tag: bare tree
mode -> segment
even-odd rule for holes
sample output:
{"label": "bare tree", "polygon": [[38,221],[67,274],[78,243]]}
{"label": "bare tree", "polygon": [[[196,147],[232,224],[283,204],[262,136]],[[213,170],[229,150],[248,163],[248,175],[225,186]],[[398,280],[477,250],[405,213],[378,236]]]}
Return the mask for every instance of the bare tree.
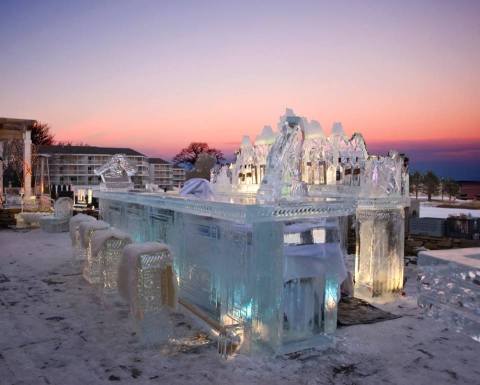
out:
{"label": "bare tree", "polygon": [[55,143],[57,144],[55,145],[60,146],[71,146],[74,144],[70,141],[59,141]]}
{"label": "bare tree", "polygon": [[3,157],[4,161],[3,165],[4,167],[4,171],[3,175],[4,179],[4,185],[7,186],[17,187],[21,187],[23,180],[23,140],[12,139],[5,142],[4,147],[4,155]]}
{"label": "bare tree", "polygon": [[428,201],[431,201],[432,195],[436,194],[438,192],[440,183],[439,179],[432,171],[428,171],[423,177],[423,190],[425,194],[426,192],[428,199]]}
{"label": "bare tree", "polygon": [[414,192],[415,194],[416,199],[418,199],[418,194],[420,190],[421,190],[423,177],[422,174],[417,171],[414,172],[414,173],[410,175],[410,188],[411,192]]}
{"label": "bare tree", "polygon": [[198,157],[192,170],[186,173],[186,179],[188,180],[194,178],[201,178],[205,179],[210,180],[210,172],[217,162],[215,156],[205,153],[201,153]]}
{"label": "bare tree", "polygon": [[225,159],[223,154],[221,151],[214,148],[210,148],[207,143],[199,142],[192,142],[188,147],[183,149],[172,159],[175,164],[187,164],[191,166],[195,165],[196,162],[200,154],[205,153],[211,155],[215,157],[217,163]]}
{"label": "bare tree", "polygon": [[84,142],[79,142],[75,143],[71,141],[59,141],[55,143],[57,144],[55,145],[60,146],[84,146],[89,147],[90,145]]}
{"label": "bare tree", "polygon": [[54,136],[50,131],[50,127],[47,123],[37,122],[32,126],[31,132],[31,139],[33,145],[52,145],[55,143]]}
{"label": "bare tree", "polygon": [[33,175],[34,168],[38,158],[38,146],[43,145],[52,145],[55,143],[54,136],[51,132],[50,126],[46,123],[36,122],[31,128],[32,154],[32,163],[29,165],[25,165],[24,158],[24,144],[23,140],[15,139],[8,141],[5,146],[5,152],[4,156],[5,160],[5,167],[4,178],[6,183],[10,183],[14,186],[21,186],[23,182],[23,173],[25,168],[26,172]]}
{"label": "bare tree", "polygon": [[449,197],[449,201],[451,201],[452,197],[455,198],[458,194],[460,190],[460,185],[452,179],[451,178],[447,178],[445,182],[445,192],[447,193]]}
{"label": "bare tree", "polygon": [[440,177],[439,180],[439,189],[441,194],[441,198],[442,202],[444,200],[444,196],[446,193],[446,178]]}

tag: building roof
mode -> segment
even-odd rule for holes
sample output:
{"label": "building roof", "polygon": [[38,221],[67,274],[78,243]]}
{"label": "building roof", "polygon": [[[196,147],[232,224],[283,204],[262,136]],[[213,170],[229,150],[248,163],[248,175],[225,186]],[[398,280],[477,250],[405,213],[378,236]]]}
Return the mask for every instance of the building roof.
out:
{"label": "building roof", "polygon": [[70,154],[74,155],[78,154],[93,155],[107,155],[124,154],[128,156],[146,156],[139,152],[129,148],[106,147],[86,146],[39,146],[38,151],[39,154]]}
{"label": "building roof", "polygon": [[21,119],[0,117],[0,140],[21,139],[23,138],[23,133],[27,130],[31,130],[32,126],[34,125],[36,121],[29,119]]}
{"label": "building roof", "polygon": [[36,120],[30,119],[9,118],[5,117],[0,117],[0,125],[7,125],[23,127],[25,126],[29,128],[35,124]]}
{"label": "building roof", "polygon": [[152,164],[169,164],[171,163],[161,158],[148,158],[148,162]]}

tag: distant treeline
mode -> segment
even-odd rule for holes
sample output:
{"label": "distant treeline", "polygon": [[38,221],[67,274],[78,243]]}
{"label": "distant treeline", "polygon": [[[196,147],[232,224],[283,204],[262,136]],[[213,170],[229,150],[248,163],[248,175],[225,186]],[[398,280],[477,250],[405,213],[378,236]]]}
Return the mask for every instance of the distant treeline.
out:
{"label": "distant treeline", "polygon": [[449,199],[456,198],[460,190],[460,184],[451,178],[439,178],[433,171],[429,171],[422,173],[416,171],[410,174],[410,192],[415,194],[416,198],[418,198],[418,194],[423,193],[427,195],[429,201],[431,201],[433,195],[441,194],[442,198],[447,195]]}

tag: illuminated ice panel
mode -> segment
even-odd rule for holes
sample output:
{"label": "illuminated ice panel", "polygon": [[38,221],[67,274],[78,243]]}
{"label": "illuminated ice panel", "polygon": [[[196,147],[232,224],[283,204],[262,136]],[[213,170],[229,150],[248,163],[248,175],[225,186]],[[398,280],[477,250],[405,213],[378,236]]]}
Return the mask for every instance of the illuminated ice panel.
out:
{"label": "illuminated ice panel", "polygon": [[367,298],[381,296],[399,291],[403,288],[404,256],[404,208],[390,209],[369,209],[357,208],[357,244],[355,270],[355,296]]}

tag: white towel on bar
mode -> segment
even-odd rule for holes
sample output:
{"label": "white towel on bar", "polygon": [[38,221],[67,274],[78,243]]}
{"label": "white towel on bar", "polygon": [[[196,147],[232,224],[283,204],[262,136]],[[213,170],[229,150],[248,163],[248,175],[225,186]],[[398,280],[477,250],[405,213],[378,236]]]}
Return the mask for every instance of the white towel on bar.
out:
{"label": "white towel on bar", "polygon": [[180,191],[180,196],[193,196],[205,200],[212,200],[214,196],[214,193],[208,180],[200,178],[193,178],[187,181],[186,181],[183,187]]}

